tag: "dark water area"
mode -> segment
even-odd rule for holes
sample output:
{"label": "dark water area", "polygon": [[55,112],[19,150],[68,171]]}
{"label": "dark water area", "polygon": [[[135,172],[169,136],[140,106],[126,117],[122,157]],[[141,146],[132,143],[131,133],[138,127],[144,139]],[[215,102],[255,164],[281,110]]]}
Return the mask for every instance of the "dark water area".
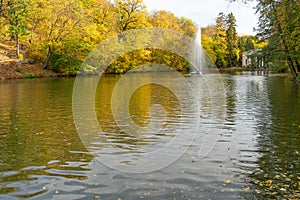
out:
{"label": "dark water area", "polygon": [[[124,99],[132,83],[142,80],[151,83],[155,78],[150,74],[133,74],[126,78],[120,94],[114,94],[114,89],[123,76],[107,75],[101,78],[95,96],[95,109],[98,122],[106,139],[87,143],[83,142],[83,138],[78,132],[72,109],[72,97],[75,78],[12,80],[0,82],[0,199],[175,199],[299,199],[300,176],[300,88],[287,77],[277,76],[237,75],[222,75],[222,88],[214,84],[214,75],[185,77],[189,84],[197,91],[195,95],[199,96],[200,118],[195,120],[194,111],[196,107],[194,99],[184,93],[186,89],[169,75],[156,75],[174,85],[178,90],[174,91],[156,84],[149,84],[139,88],[132,93],[129,103],[124,105]],[[171,141],[181,133],[182,144],[178,144],[179,148],[187,148],[174,161],[162,168],[143,173],[127,170],[133,168],[142,157],[146,163],[151,163],[152,156],[147,160],[146,152],[154,152]],[[127,104],[133,122],[144,129],[126,129],[127,118],[114,115],[114,108],[119,111]],[[160,161],[149,168],[162,163],[169,158],[159,153],[154,158]],[[199,128],[190,143],[186,143],[193,126]],[[89,84],[95,80],[94,76],[81,79],[81,84]],[[179,150],[171,146],[168,152],[171,158]],[[214,96],[218,91],[223,92],[224,96]],[[83,104],[82,113],[87,109]],[[159,127],[160,133],[154,132]]]}

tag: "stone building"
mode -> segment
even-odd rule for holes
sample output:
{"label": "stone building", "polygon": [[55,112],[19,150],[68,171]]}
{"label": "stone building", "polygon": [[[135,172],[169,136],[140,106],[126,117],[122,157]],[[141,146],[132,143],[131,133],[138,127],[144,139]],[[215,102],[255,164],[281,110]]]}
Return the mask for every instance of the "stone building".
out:
{"label": "stone building", "polygon": [[266,69],[265,60],[261,52],[261,49],[254,49],[242,53],[242,67],[249,68],[262,69]]}

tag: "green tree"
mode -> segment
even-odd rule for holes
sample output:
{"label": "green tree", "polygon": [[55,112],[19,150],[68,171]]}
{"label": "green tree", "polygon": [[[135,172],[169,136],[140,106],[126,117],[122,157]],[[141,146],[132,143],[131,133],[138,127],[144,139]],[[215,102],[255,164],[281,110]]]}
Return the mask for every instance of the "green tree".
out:
{"label": "green tree", "polygon": [[233,13],[229,13],[227,17],[226,24],[227,24],[226,35],[227,48],[228,52],[227,59],[227,63],[229,67],[235,67],[238,65],[239,55],[238,40],[238,36],[236,30],[236,21],[234,16]]}
{"label": "green tree", "polygon": [[10,40],[14,40],[16,43],[16,56],[19,57],[20,51],[20,36],[26,35],[27,31],[26,21],[27,11],[27,4],[26,0],[12,0],[6,1],[2,0],[0,3],[0,18],[3,17],[1,18],[7,19],[3,21],[0,19],[0,23],[2,23],[2,25],[1,30],[3,26],[4,31],[5,29],[5,25],[8,24],[7,28],[8,32],[9,30]]}
{"label": "green tree", "polygon": [[277,1],[273,0],[258,0],[257,11],[259,15],[258,33],[258,37],[263,40],[269,43],[263,50],[265,58],[266,56],[274,64],[276,64],[281,67],[287,64],[294,78],[296,79],[300,71],[300,54],[299,50],[300,42],[300,33],[299,29],[300,23],[300,5],[298,0],[281,0]]}
{"label": "green tree", "polygon": [[249,35],[244,36],[238,37],[238,45],[240,52],[245,52],[251,50],[255,48],[255,41],[257,40],[255,36]]}
{"label": "green tree", "polygon": [[223,67],[227,66],[227,57],[228,53],[226,39],[226,18],[224,14],[225,13],[219,13],[218,18],[217,16],[215,28],[213,35],[214,45],[213,49],[215,53],[216,56],[216,60],[215,60],[217,67]]}

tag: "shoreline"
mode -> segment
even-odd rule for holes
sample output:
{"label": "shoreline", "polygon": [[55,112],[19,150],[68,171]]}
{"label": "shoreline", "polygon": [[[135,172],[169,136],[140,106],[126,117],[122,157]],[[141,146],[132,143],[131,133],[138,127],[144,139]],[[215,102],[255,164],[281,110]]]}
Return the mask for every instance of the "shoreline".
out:
{"label": "shoreline", "polygon": [[34,78],[53,77],[57,77],[60,75],[56,73],[49,70],[42,69],[35,64],[23,63],[22,62],[22,61],[11,60],[11,61],[4,62],[0,62],[0,80],[19,79]]}
{"label": "shoreline", "polygon": [[[13,61],[8,61],[10,62],[0,62],[0,81],[8,80],[13,79],[18,79],[39,78],[60,77],[76,77],[76,75],[69,75],[56,73],[50,70],[42,69],[37,65],[36,64],[32,64]],[[237,67],[234,67],[230,68],[220,68],[215,70],[222,74],[235,74],[237,75],[245,73],[263,73],[275,75],[277,74],[276,72],[268,71],[249,70]],[[277,75],[288,75],[288,73],[281,73]],[[106,74],[110,74],[117,75],[116,73],[104,73]]]}

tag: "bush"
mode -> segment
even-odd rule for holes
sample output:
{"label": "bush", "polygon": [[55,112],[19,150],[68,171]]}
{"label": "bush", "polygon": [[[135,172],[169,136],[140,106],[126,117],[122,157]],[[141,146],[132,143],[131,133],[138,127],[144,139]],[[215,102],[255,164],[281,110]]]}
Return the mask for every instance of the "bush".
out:
{"label": "bush", "polygon": [[50,69],[55,72],[58,73],[66,75],[76,75],[78,71],[80,64],[80,62],[75,58],[77,57],[70,56],[60,53],[53,53],[50,60]]}
{"label": "bush", "polygon": [[39,77],[39,73],[33,72],[25,72],[24,75],[25,78],[35,78]]}

